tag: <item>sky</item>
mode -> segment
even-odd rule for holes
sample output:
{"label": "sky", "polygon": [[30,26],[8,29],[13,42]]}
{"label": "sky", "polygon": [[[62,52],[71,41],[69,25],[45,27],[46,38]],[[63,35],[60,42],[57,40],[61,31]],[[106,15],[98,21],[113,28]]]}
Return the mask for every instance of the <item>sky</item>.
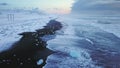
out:
{"label": "sky", "polygon": [[24,8],[22,7],[27,8],[39,8],[41,10],[51,13],[57,13],[66,14],[71,13],[86,14],[92,14],[92,15],[94,14],[99,15],[97,14],[101,15],[99,14],[106,15],[120,15],[120,0],[1,0],[0,3],[0,8]]}
{"label": "sky", "polygon": [[[18,8],[16,7],[21,8],[23,7],[28,8],[38,8],[47,12],[58,13],[70,13],[71,8],[73,1],[74,0],[2,0],[0,1],[0,5],[2,8]],[[4,3],[8,4],[6,5],[6,7]],[[3,6],[4,4],[4,7]]]}
{"label": "sky", "polygon": [[86,14],[97,15],[120,15],[120,0],[75,0],[77,1],[73,4],[72,9],[72,13]]}

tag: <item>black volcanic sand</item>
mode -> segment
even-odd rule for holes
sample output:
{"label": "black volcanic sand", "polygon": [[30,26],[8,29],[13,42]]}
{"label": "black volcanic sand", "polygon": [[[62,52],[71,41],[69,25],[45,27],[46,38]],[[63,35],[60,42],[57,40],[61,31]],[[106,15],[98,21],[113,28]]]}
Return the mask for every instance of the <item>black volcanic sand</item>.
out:
{"label": "black volcanic sand", "polygon": [[[37,32],[25,32],[18,35],[22,35],[23,36],[19,41],[12,45],[14,46],[8,50],[4,51],[5,52],[0,53],[0,68],[41,68],[47,63],[45,62],[48,56],[54,53],[55,52],[51,50],[47,48],[46,49],[47,43],[47,42],[43,40],[42,41],[42,37],[44,37],[46,35],[54,35],[55,33],[55,31],[60,30],[62,28],[62,24],[59,22],[55,20],[50,20],[49,23],[47,23],[46,27],[45,25],[43,29],[39,29],[35,31]],[[37,65],[37,61],[41,59],[43,59],[43,63],[41,65]]]}

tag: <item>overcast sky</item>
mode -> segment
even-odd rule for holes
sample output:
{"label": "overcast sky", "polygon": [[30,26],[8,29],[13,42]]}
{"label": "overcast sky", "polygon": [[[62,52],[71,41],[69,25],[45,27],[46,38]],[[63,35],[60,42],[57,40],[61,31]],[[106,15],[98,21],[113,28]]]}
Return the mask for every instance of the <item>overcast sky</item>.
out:
{"label": "overcast sky", "polygon": [[[8,8],[12,8],[10,7],[15,8],[13,7],[17,8],[15,7],[22,8],[20,7],[33,8],[39,8],[39,9],[51,12],[55,12],[68,13],[70,12],[73,1],[74,0],[0,0],[0,5],[1,3],[0,7],[5,8],[7,7]],[[2,5],[3,3],[7,3],[9,6],[8,7],[6,6],[4,4],[4,7]]]}
{"label": "overcast sky", "polygon": [[109,14],[107,15],[112,14],[110,15],[114,14],[112,15],[116,14],[120,14],[120,0],[75,0],[77,1],[73,4],[72,8],[72,12],[75,13],[80,13],[93,14],[107,14],[105,15]]}
{"label": "overcast sky", "polygon": [[77,13],[81,14],[79,13],[83,14],[81,13],[90,14],[109,14],[107,15],[112,14],[110,15],[120,14],[120,0],[1,0],[0,3],[0,8],[9,8],[13,7],[12,8],[16,7],[21,8],[21,7],[32,8],[38,8],[42,10],[44,10],[48,12],[50,12],[57,13],[55,12],[62,13]]}

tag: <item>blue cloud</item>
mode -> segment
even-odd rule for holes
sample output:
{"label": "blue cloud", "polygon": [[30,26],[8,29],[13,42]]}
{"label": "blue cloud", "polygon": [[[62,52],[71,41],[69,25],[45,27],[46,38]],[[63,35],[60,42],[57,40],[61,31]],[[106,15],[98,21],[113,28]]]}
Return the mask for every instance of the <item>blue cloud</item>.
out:
{"label": "blue cloud", "polygon": [[78,0],[73,4],[72,11],[73,12],[91,12],[89,11],[94,12],[99,12],[104,13],[107,12],[105,13],[110,12],[108,13],[112,12],[111,13],[115,12],[119,12],[120,10],[120,0]]}
{"label": "blue cloud", "polygon": [[9,4],[6,3],[0,3],[0,5],[5,6]]}

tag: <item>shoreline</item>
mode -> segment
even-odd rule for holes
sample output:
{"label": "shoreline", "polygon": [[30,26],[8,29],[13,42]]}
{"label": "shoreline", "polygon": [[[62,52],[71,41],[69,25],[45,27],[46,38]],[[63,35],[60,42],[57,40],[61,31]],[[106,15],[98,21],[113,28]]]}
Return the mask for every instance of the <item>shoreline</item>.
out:
{"label": "shoreline", "polygon": [[[21,35],[22,35],[22,37],[19,41],[14,44],[13,44],[12,48],[11,48],[8,50],[4,51],[1,53],[0,54],[0,67],[8,68],[12,67],[13,68],[21,67],[19,68],[35,68],[33,67],[37,68],[41,68],[47,63],[45,62],[48,56],[54,53],[55,52],[51,50],[47,48],[46,49],[47,43],[47,41],[45,41],[41,38],[44,37],[46,35],[54,35],[55,33],[55,31],[60,30],[62,28],[62,24],[59,22],[55,20],[50,20],[49,23],[46,24],[43,29],[39,29],[35,31],[37,32],[25,32],[18,34]],[[37,61],[39,60],[42,59],[43,61],[44,62],[40,65],[37,65]]]}

